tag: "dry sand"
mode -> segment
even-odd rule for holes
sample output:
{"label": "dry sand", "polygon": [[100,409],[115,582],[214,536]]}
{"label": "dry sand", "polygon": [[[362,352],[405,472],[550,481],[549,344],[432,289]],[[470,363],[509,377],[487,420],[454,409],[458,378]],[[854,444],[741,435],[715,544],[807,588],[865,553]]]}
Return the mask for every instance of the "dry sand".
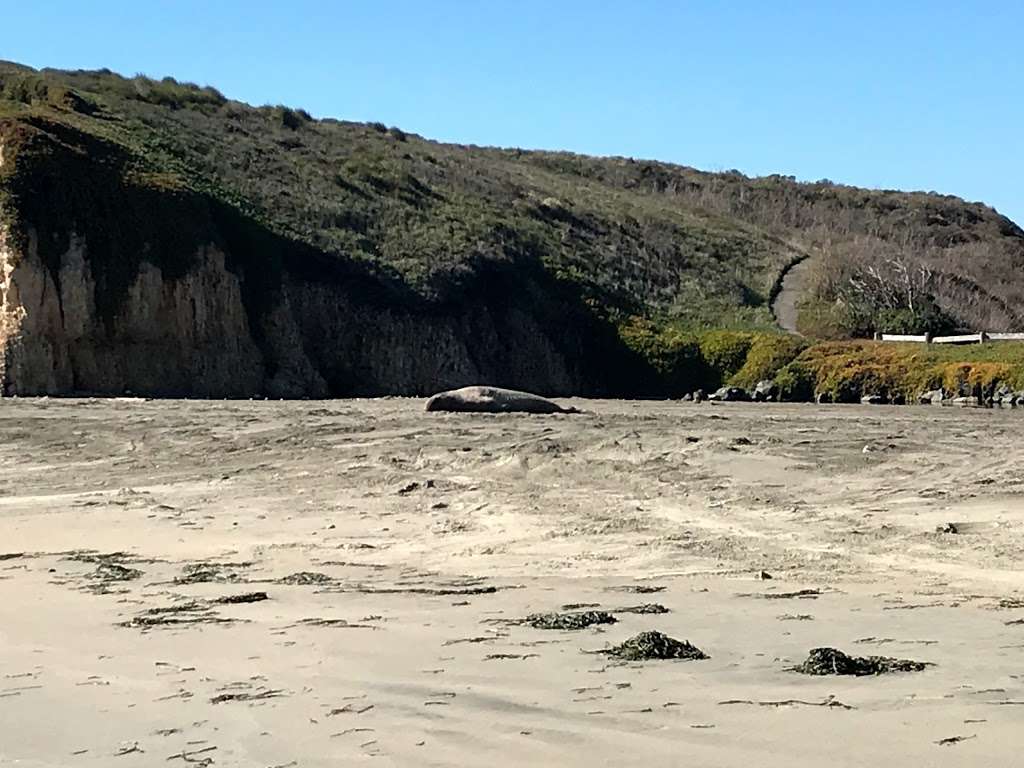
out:
{"label": "dry sand", "polygon": [[[423,414],[423,401],[221,402],[44,399],[0,401],[0,764],[24,766],[337,766],[371,761],[382,765],[1024,766],[1024,417],[1014,412],[928,408],[687,404],[580,401],[582,416]],[[789,670],[817,646],[931,662],[925,671],[870,677],[809,677]],[[594,653],[646,629],[689,640],[711,655],[709,660],[626,663]],[[618,622],[575,631],[536,629],[517,620],[571,603],[610,610],[657,602],[668,614],[617,613]],[[230,604],[219,598],[262,591],[268,599]],[[935,532],[951,521],[958,533]]]}

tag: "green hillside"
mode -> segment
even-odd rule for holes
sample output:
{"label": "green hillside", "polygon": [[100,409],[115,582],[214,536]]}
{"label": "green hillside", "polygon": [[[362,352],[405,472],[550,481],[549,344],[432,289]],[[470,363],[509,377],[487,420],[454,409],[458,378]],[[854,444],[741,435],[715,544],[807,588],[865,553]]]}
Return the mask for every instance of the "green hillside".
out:
{"label": "green hillside", "polygon": [[[785,269],[807,257],[815,263],[801,300],[800,328],[811,335],[841,338],[885,330],[941,329],[962,326],[1000,330],[1024,328],[1024,231],[986,206],[936,194],[863,190],[825,182],[802,184],[786,177],[748,178],[737,172],[714,174],[657,162],[436,143],[386,125],[314,119],[303,110],[280,106],[254,107],[230,100],[211,87],[100,72],[35,71],[15,64],[0,64],[0,135],[8,160],[0,177],[0,209],[16,239],[38,231],[38,248],[55,268],[72,232],[90,242],[98,305],[112,322],[143,260],[173,275],[187,273],[194,250],[207,241],[223,244],[245,277],[246,308],[257,315],[273,305],[282,272],[346,282],[363,300],[439,314],[470,302],[528,305],[540,324],[566,325],[566,346],[583,349],[580,365],[596,373],[607,360],[633,361],[644,370],[621,381],[617,390],[680,391],[665,374],[684,337],[707,347],[707,330],[778,332],[770,307]],[[731,371],[708,362],[709,379],[689,376],[685,386],[727,379]]]}

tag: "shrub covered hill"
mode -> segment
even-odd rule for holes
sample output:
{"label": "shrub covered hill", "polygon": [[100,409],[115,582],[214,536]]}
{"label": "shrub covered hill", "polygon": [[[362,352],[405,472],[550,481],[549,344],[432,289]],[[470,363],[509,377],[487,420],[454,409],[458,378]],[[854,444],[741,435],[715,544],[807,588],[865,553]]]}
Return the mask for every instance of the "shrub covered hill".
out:
{"label": "shrub covered hill", "polygon": [[316,120],[303,111],[280,106],[252,107],[226,98],[213,88],[99,71],[42,71],[0,62],[0,391],[11,394],[87,392],[230,396],[304,396],[425,393],[451,386],[484,382],[556,394],[663,396],[773,376],[784,367],[794,395],[808,390],[808,342],[779,330],[771,307],[789,267],[806,259],[798,289],[798,327],[808,336],[843,340],[881,330],[1024,329],[1024,231],[988,207],[941,195],[855,189],[825,181],[804,185],[786,177],[748,178],[736,172],[715,174],[654,162],[436,143],[385,125]]}

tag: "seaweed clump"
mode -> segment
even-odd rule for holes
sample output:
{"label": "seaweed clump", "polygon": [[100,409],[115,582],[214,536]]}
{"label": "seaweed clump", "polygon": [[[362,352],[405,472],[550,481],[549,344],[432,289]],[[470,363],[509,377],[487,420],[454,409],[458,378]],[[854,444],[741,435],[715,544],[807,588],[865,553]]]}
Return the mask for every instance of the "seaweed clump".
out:
{"label": "seaweed clump", "polygon": [[705,652],[688,642],[675,639],[656,631],[647,631],[639,634],[618,645],[603,651],[605,654],[629,661],[662,660],[673,659],[702,660],[710,658]]}
{"label": "seaweed clump", "polygon": [[824,647],[812,649],[807,659],[792,669],[803,674],[819,676],[831,675],[872,676],[900,672],[912,672],[924,670],[930,664],[911,660],[880,656],[858,657],[850,656],[835,648]]}
{"label": "seaweed clump", "polygon": [[135,580],[144,575],[142,571],[122,565],[118,563],[104,561],[99,563],[94,573],[87,578],[110,582],[117,581],[130,581]]}
{"label": "seaweed clump", "polygon": [[316,572],[300,571],[278,579],[278,583],[293,585],[317,585],[330,584],[336,581],[331,577],[322,573]]}
{"label": "seaweed clump", "polygon": [[242,580],[235,569],[245,567],[249,564],[233,564],[227,563],[223,564],[206,562],[198,562],[196,563],[189,563],[184,566],[182,575],[174,579],[175,584],[218,583],[227,583],[238,582]]}
{"label": "seaweed clump", "polygon": [[669,609],[662,605],[657,603],[645,603],[633,606],[627,606],[616,609],[612,612],[617,613],[646,614],[664,614],[669,612]]}
{"label": "seaweed clump", "polygon": [[617,619],[609,612],[590,610],[577,612],[532,614],[526,618],[525,622],[531,626],[538,629],[565,630],[581,630],[593,625],[610,624],[616,623]]}

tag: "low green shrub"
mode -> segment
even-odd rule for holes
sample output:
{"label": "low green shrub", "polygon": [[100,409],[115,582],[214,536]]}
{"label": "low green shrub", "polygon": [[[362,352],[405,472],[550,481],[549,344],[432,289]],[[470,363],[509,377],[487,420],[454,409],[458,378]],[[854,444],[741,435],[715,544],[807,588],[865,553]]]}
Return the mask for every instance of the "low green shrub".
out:
{"label": "low green shrub", "polygon": [[784,334],[757,334],[754,338],[741,368],[731,377],[729,384],[750,389],[760,381],[775,379],[808,346],[808,342],[798,337]]}
{"label": "low green shrub", "polygon": [[785,399],[806,400],[822,393],[837,402],[854,402],[869,394],[912,400],[923,392],[941,387],[950,393],[989,397],[999,388],[1024,389],[1024,344],[1009,343],[948,347],[919,344],[860,342],[824,342],[809,347],[775,377]]}
{"label": "low green shrub", "polygon": [[619,327],[619,336],[628,348],[637,353],[653,370],[658,377],[660,393],[648,393],[677,397],[705,386],[707,377],[698,339],[693,335],[671,326],[659,325],[647,318],[631,317]]}
{"label": "low green shrub", "polygon": [[800,360],[795,360],[782,368],[774,378],[775,382],[779,389],[779,396],[783,401],[806,402],[814,399],[816,383],[814,372]]}
{"label": "low green shrub", "polygon": [[619,326],[619,336],[626,346],[652,367],[659,379],[659,394],[675,397],[700,389],[711,391],[725,384],[751,388],[761,380],[772,379],[801,353],[808,344],[802,339],[784,334],[721,330],[693,331],[668,321],[658,321],[647,318],[631,317]]}
{"label": "low green shrub", "polygon": [[710,331],[701,334],[699,344],[701,355],[705,363],[708,375],[707,388],[716,389],[734,376],[743,368],[755,339],[755,334],[741,331]]}

